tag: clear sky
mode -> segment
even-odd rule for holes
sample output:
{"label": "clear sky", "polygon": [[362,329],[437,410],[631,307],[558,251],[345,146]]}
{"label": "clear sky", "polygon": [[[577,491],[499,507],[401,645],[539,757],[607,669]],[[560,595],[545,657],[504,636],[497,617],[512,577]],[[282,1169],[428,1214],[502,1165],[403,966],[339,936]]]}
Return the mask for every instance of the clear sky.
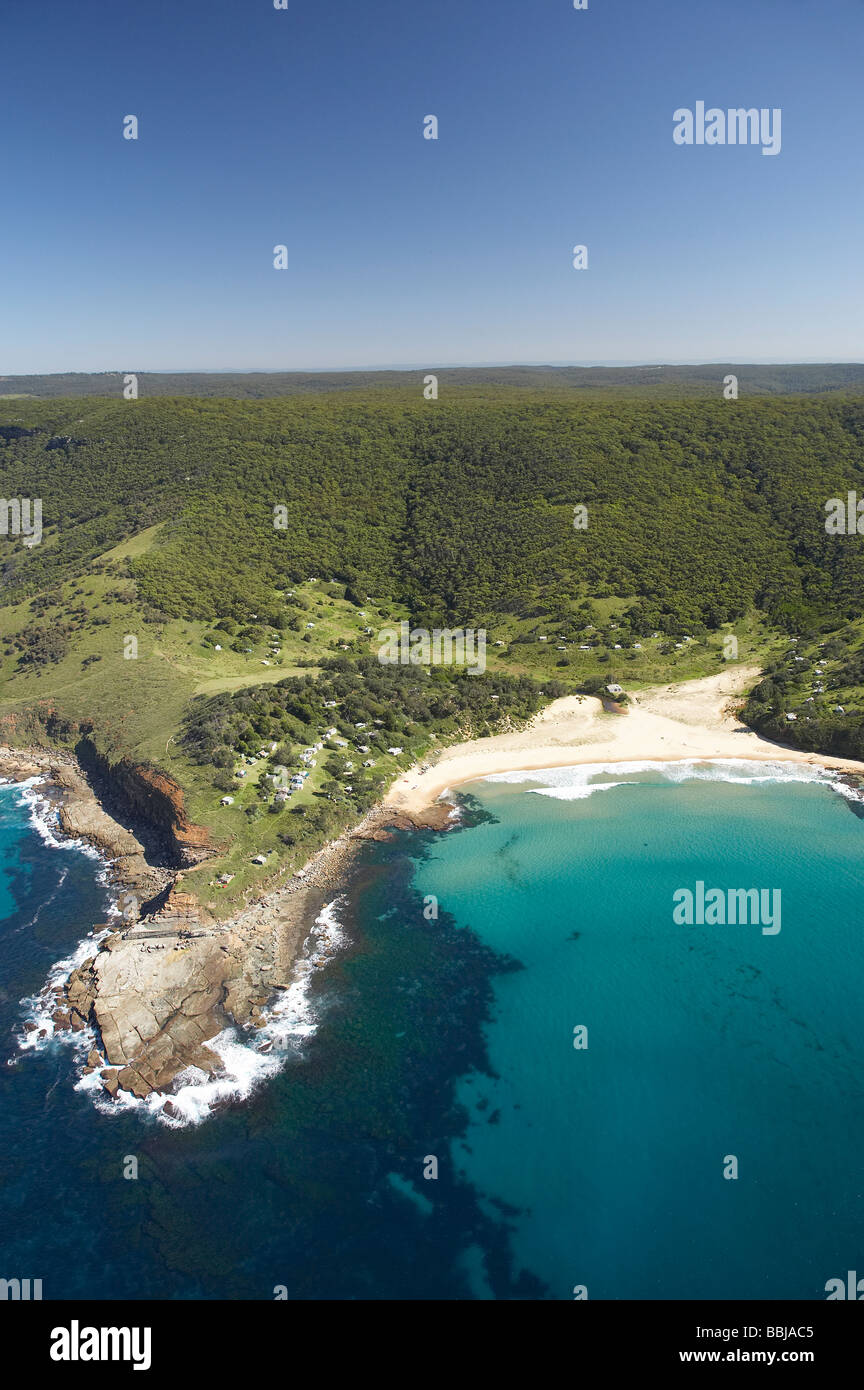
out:
{"label": "clear sky", "polygon": [[[287,11],[258,0],[3,0],[0,94],[3,164],[0,224],[0,373],[82,370],[304,369],[504,362],[862,360],[864,231],[864,0],[593,0],[580,12],[567,0],[288,0]],[[782,150],[769,157],[759,147],[675,145],[672,113],[700,102],[717,107],[782,108]],[[572,269],[572,247],[588,245],[588,270]],[[123,117],[139,117],[139,140],[123,139]],[[438,142],[423,139],[423,118],[439,119]],[[276,244],[288,246],[288,270],[272,268]]]}

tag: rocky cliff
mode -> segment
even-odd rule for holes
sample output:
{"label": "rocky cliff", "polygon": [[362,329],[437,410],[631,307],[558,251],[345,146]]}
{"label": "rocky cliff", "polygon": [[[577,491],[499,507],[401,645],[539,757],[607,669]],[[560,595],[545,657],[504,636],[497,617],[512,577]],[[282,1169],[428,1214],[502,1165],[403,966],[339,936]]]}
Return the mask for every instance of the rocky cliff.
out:
{"label": "rocky cliff", "polygon": [[174,867],[189,867],[210,856],[214,851],[207,828],[191,824],[185,809],[183,789],[174,779],[157,769],[123,758],[111,762],[86,735],[76,745],[75,751],[79,762],[102,803],[109,808],[118,808],[137,828],[142,839],[149,839]]}
{"label": "rocky cliff", "polygon": [[102,942],[98,952],[73,971],[65,985],[56,988],[53,1024],[59,1030],[81,1031],[89,1025],[95,1030],[100,1045],[88,1056],[88,1070],[99,1069],[103,1086],[112,1095],[123,1089],[142,1099],[154,1091],[166,1091],[181,1072],[192,1066],[212,1075],[219,1072],[223,1062],[206,1044],[231,1023],[257,1028],[263,1021],[261,1009],[273,992],[290,984],[296,940],[286,950],[280,933],[247,913],[228,926],[215,922],[197,900],[180,888],[180,877],[154,913],[148,914],[124,932],[112,932]]}
{"label": "rocky cliff", "polygon": [[[0,717],[0,746],[6,745],[5,758],[35,761],[40,765],[32,771],[49,771],[53,778],[56,767],[66,765],[82,772],[98,805],[116,821],[131,826],[152,862],[175,868],[190,867],[216,852],[206,828],[192,823],[186,811],[183,788],[164,771],[123,756],[113,759],[97,747],[91,722],[72,722],[44,701],[25,710]],[[98,826],[77,828],[70,819],[68,833],[77,834],[103,848]],[[73,801],[83,801],[82,787],[71,787]],[[116,848],[114,855],[125,852]]]}

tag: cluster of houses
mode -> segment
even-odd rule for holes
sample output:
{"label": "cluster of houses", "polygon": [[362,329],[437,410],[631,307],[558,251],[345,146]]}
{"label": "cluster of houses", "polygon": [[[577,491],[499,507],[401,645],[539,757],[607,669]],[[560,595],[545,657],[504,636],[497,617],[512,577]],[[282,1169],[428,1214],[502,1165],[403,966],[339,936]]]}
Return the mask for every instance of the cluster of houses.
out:
{"label": "cluster of houses", "polygon": [[[826,674],[823,665],[817,665],[814,669],[814,676],[821,679],[815,680],[812,686],[813,694],[805,698],[803,702],[804,705],[815,703],[815,697],[825,693],[825,685],[822,679]],[[784,717],[787,722],[795,722],[798,718],[798,714],[794,712],[786,712]],[[840,705],[833,705],[832,712],[845,717],[846,712],[844,707]],[[791,655],[792,663],[803,663],[805,658],[799,655]],[[793,647],[797,644],[799,639],[793,637],[792,641]],[[811,716],[806,714],[804,718],[809,720]]]}
{"label": "cluster of houses", "polygon": [[[311,772],[317,765],[317,755],[325,749],[326,743],[343,750],[349,747],[349,740],[339,736],[339,730],[335,725],[322,731],[322,738],[314,744],[304,749],[298,758],[303,767],[292,774],[288,786],[278,785],[274,797],[276,804],[283,804],[296,792],[302,789]],[[245,755],[243,761],[246,765],[235,770],[235,776],[239,781],[246,777],[249,768],[256,765],[261,758],[266,758],[277,751],[279,743],[273,742],[267,747],[260,748],[255,755]],[[372,750],[368,743],[357,743],[356,748],[359,753],[369,754]],[[366,722],[358,721],[354,726],[360,736],[369,727]],[[234,804],[234,797],[227,795],[221,798],[221,804],[227,807]],[[387,750],[391,755],[398,756],[405,750],[394,745]],[[363,768],[371,768],[375,766],[374,758],[368,757],[362,763]],[[349,761],[345,765],[346,776],[353,770],[355,765]],[[325,701],[325,708],[336,708],[337,701]],[[278,774],[266,774],[274,783],[279,781]],[[383,720],[377,719],[373,722],[379,726],[383,724]],[[345,790],[353,790],[350,785]]]}
{"label": "cluster of houses", "polygon": [[[584,652],[591,651],[595,645],[602,645],[602,639],[596,643],[584,642],[577,645],[578,650]],[[690,636],[684,636],[682,641],[675,643],[675,650],[683,650],[686,644],[695,640]],[[557,643],[556,650],[565,652],[570,650],[570,645],[566,642]],[[642,651],[644,645],[640,642],[632,642],[633,651]],[[624,643],[614,642],[612,646],[614,650],[623,650]],[[544,644],[550,640],[547,635],[539,635],[537,640]],[[658,639],[663,635],[659,632],[651,632],[651,638]],[[586,632],[595,630],[592,625],[587,625],[584,631]],[[610,630],[616,630],[618,625],[613,623],[609,625]],[[506,645],[498,639],[494,645],[499,646]]]}

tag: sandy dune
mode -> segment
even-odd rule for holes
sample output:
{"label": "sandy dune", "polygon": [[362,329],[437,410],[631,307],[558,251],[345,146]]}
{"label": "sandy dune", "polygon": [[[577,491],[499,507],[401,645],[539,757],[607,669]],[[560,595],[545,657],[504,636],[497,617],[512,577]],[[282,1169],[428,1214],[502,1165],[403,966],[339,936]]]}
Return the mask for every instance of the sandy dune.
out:
{"label": "sandy dune", "polygon": [[386,805],[409,814],[419,814],[446,790],[497,772],[622,761],[739,758],[812,764],[864,773],[864,763],[788,749],[760,737],[741,724],[735,713],[736,699],[759,679],[759,667],[726,668],[717,675],[675,685],[651,687],[631,697],[631,706],[623,713],[606,713],[600,700],[590,697],[568,697],[554,701],[521,732],[465,742],[447,749],[426,772],[412,768],[392,785]]}

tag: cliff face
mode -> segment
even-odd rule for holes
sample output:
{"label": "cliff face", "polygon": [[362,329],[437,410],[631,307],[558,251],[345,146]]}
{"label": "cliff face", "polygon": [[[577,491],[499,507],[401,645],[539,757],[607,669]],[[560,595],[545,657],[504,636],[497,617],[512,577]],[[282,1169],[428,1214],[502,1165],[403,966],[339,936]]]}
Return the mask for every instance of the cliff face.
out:
{"label": "cliff face", "polygon": [[79,760],[92,779],[101,784],[109,798],[118,800],[138,824],[144,823],[160,839],[169,851],[173,848],[176,866],[183,867],[194,865],[214,852],[207,828],[191,823],[185,810],[183,790],[177,782],[166,774],[123,758],[113,764],[93,746],[88,738],[75,747]]}
{"label": "cliff face", "polygon": [[174,779],[157,769],[140,764],[125,756],[113,761],[98,749],[92,738],[92,725],[72,723],[44,704],[25,712],[0,716],[0,743],[8,743],[14,749],[37,748],[60,743],[73,746],[78,763],[105,809],[124,821],[131,821],[139,838],[144,842],[151,860],[172,867],[191,867],[216,851],[206,828],[191,823],[185,809],[183,789]]}
{"label": "cliff face", "polygon": [[146,827],[159,842],[163,851],[177,867],[190,867],[214,852],[207,828],[191,824],[185,809],[183,788],[166,774],[124,758],[112,763],[85,736],[76,747],[77,758],[96,788],[106,800],[120,805],[130,818],[144,831]]}

